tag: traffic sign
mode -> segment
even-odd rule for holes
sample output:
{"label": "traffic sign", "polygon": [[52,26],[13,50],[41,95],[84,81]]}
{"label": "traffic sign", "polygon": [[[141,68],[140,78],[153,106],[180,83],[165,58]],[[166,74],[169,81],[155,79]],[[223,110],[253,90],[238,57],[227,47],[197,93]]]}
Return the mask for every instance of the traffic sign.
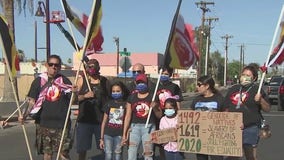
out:
{"label": "traffic sign", "polygon": [[122,55],[126,56],[130,56],[131,54],[131,52],[126,52],[123,51],[119,52],[120,56],[124,56]]}

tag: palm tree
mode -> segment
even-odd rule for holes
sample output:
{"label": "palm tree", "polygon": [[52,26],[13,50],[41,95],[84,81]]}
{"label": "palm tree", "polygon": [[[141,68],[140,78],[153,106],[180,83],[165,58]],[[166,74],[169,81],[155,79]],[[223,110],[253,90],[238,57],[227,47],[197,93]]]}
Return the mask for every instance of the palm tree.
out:
{"label": "palm tree", "polygon": [[[14,23],[14,7],[16,7],[17,8],[19,12],[17,13],[21,14],[23,8],[25,12],[25,9],[28,3],[30,13],[33,13],[33,8],[34,0],[0,0],[0,5],[4,14],[4,16],[8,22],[13,38],[13,39],[15,43],[15,39],[14,30],[15,30]],[[6,67],[5,69],[4,82],[3,97],[2,101],[7,102],[12,101],[16,100],[15,99],[12,86],[9,77],[8,72]],[[14,78],[12,81],[16,87],[17,90],[17,78]],[[13,4],[15,4],[14,1],[17,1],[16,6]],[[16,89],[16,93],[18,93],[17,91]]]}

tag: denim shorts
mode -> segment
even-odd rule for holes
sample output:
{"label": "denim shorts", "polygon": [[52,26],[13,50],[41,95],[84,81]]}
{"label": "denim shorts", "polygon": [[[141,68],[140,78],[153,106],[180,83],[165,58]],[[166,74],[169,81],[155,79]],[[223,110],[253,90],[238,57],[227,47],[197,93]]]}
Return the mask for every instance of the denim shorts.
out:
{"label": "denim shorts", "polygon": [[100,125],[96,125],[83,123],[79,123],[77,124],[76,135],[76,143],[77,153],[79,153],[85,151],[90,150],[92,146],[92,139],[93,135],[95,135],[96,145],[97,149],[99,149],[99,142],[100,138],[101,126]]}
{"label": "denim shorts", "polygon": [[243,145],[247,145],[252,146],[254,147],[257,146],[257,145],[259,141],[259,126],[255,125],[248,127],[243,130]]}

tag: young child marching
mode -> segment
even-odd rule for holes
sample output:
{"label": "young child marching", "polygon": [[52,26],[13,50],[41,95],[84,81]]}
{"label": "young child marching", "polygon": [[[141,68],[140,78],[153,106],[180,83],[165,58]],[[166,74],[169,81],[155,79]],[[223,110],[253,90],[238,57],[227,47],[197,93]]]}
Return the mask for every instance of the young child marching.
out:
{"label": "young child marching", "polygon": [[103,108],[104,115],[101,127],[101,134],[102,136],[100,140],[100,149],[104,149],[105,155],[105,160],[120,160],[121,158],[122,149],[121,142],[123,131],[123,126],[126,100],[129,94],[128,91],[123,83],[119,81],[115,82],[111,85],[111,98],[106,104]]}
{"label": "young child marching", "polygon": [[[162,117],[160,121],[159,128],[161,130],[169,128],[173,128],[177,127],[178,120],[177,111],[178,109],[177,100],[173,98],[167,98],[164,104],[164,115],[166,115]],[[182,160],[183,158],[183,156],[181,152],[178,152],[178,145],[176,141],[172,142],[169,142],[163,145],[164,149],[165,155],[166,160]]]}

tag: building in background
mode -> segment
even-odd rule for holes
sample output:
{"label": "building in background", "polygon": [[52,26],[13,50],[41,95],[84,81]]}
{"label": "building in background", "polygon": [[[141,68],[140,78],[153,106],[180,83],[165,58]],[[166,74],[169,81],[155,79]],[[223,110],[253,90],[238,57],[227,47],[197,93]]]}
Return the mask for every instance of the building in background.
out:
{"label": "building in background", "polygon": [[[131,53],[129,57],[128,55],[129,60],[130,58],[131,66],[136,63],[141,63],[145,66],[145,70],[146,72],[149,76],[154,78],[158,76],[158,72],[159,66],[162,66],[164,61],[164,55],[160,53],[157,53],[151,52],[149,53]],[[117,75],[117,53],[105,53],[103,54],[96,54],[88,55],[89,59],[94,58],[98,60],[100,64],[101,69],[100,70],[101,74],[105,76],[111,76],[116,77]],[[176,77],[184,77],[195,78],[196,76],[196,69],[194,69],[190,68],[189,70],[175,70],[175,73]],[[73,70],[77,70],[79,66],[81,57],[74,53],[73,56]],[[120,66],[123,64],[119,64],[119,73],[123,72],[122,68]],[[119,56],[119,61],[122,62],[124,57],[125,56]],[[131,71],[132,69],[130,66],[129,70]]]}

